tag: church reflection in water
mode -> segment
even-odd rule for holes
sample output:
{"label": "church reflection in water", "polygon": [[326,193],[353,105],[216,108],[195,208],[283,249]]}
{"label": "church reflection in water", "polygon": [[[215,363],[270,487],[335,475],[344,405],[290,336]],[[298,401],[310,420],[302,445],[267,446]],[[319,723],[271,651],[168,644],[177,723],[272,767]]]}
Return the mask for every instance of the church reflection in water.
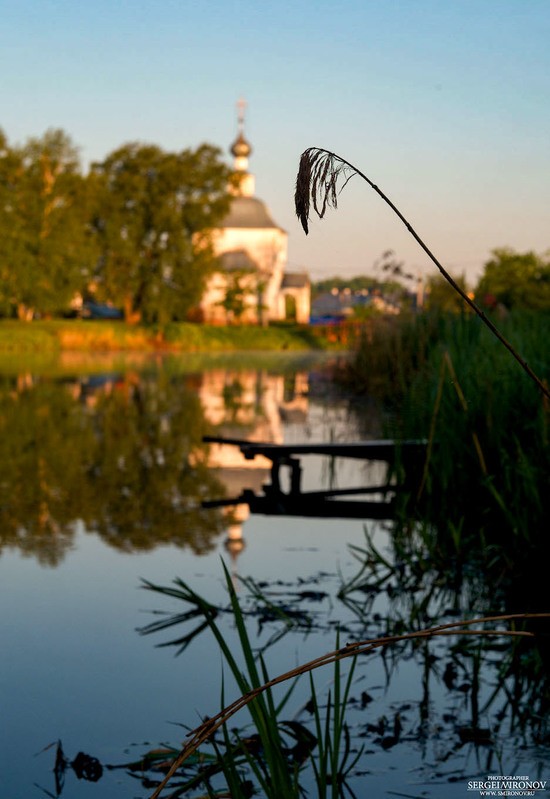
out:
{"label": "church reflection in water", "polygon": [[[273,374],[266,371],[236,371],[220,369],[203,373],[198,393],[206,421],[219,438],[238,439],[274,444],[284,443],[284,426],[295,425],[305,428],[308,418],[309,401],[308,397],[309,381],[307,372],[297,372],[289,376]],[[209,446],[208,464],[221,484],[227,497],[237,497],[248,491],[259,494],[270,478],[272,461],[261,455],[252,459],[245,459],[237,447],[213,441]],[[250,507],[246,502],[221,507],[227,522],[225,546],[234,560],[244,547],[243,526],[250,514]]]}
{"label": "church reflection in water", "polygon": [[[425,454],[425,441],[396,442],[385,440],[350,441],[350,424],[343,426],[341,440],[315,438],[308,422],[310,413],[308,374],[295,374],[291,382],[281,377],[262,372],[243,374],[220,371],[206,374],[199,393],[206,420],[215,433],[205,436],[204,441],[210,446],[209,464],[224,489],[223,496],[202,500],[203,508],[221,510],[227,521],[226,547],[235,556],[244,548],[243,525],[251,514],[321,518],[390,519],[395,516],[398,495],[405,497],[411,493],[412,475],[419,473],[418,463]],[[354,484],[341,487],[337,480],[343,458],[356,464],[350,469]],[[323,459],[330,464],[328,480],[320,481],[319,462]],[[289,435],[293,427],[302,434],[299,442]],[[365,475],[363,467],[368,463],[371,467],[370,479]],[[318,480],[312,484],[312,476],[316,468]]]}

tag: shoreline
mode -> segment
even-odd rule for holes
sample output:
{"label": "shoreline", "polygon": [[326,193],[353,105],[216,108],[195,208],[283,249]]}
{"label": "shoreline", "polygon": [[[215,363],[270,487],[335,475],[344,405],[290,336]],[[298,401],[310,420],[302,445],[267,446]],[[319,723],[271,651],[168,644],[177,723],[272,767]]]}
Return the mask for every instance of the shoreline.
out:
{"label": "shoreline", "polygon": [[306,325],[274,325],[267,327],[245,326],[214,326],[185,322],[172,323],[162,326],[143,326],[100,320],[38,320],[30,322],[15,320],[0,320],[0,355],[51,354],[64,352],[117,353],[139,352],[146,353],[214,353],[248,351],[294,352],[311,350],[318,351],[341,349],[329,343],[321,333]]}

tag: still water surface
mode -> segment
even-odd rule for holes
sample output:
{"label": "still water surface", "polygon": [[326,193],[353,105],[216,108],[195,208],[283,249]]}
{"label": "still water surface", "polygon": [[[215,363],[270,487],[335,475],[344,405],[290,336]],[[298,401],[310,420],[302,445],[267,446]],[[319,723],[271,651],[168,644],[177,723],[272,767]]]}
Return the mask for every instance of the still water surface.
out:
{"label": "still water surface", "polygon": [[[267,649],[268,669],[273,676],[334,648],[338,624],[351,639],[381,634],[388,612],[408,613],[386,590],[344,604],[336,595],[343,582],[352,578],[360,567],[349,546],[363,548],[367,537],[384,553],[392,542],[388,524],[364,521],[250,516],[200,508],[202,500],[238,494],[243,487],[258,489],[268,479],[267,462],[245,462],[235,448],[204,446],[202,435],[219,435],[274,442],[343,441],[380,435],[380,419],[371,407],[356,408],[330,391],[319,364],[302,356],[293,360],[265,358],[256,363],[205,361],[194,363],[176,359],[58,364],[45,369],[34,365],[3,368],[0,397],[0,580],[3,638],[0,678],[2,729],[0,796],[15,799],[56,795],[53,776],[54,750],[44,748],[60,739],[69,759],[82,750],[106,764],[122,764],[163,743],[179,746],[187,728],[219,710],[221,661],[215,644],[203,633],[177,658],[174,649],[155,646],[171,636],[141,636],[137,630],[153,620],[152,610],[179,611],[177,603],[142,590],[141,579],[166,586],[178,576],[213,603],[226,603],[220,558],[237,574],[264,582],[269,595],[289,600],[307,588],[325,593],[323,599],[300,606],[312,617],[312,631],[291,631]],[[366,748],[352,785],[359,795],[466,796],[467,782],[496,772],[550,779],[547,746],[534,746],[527,736],[510,731],[489,745],[461,741],[456,730],[466,729],[472,714],[467,672],[447,682],[441,677],[450,658],[447,641],[360,664],[350,720],[356,744]],[[305,459],[304,488],[369,484],[382,478],[380,466],[310,457]],[[106,770],[99,784],[79,780],[69,771],[62,796],[77,799],[144,799],[152,793],[122,769]],[[385,749],[373,727],[389,731],[398,714],[403,730],[400,742]],[[487,698],[493,689],[498,658],[486,667],[479,691]],[[306,684],[291,709],[301,720],[308,693]],[[277,629],[268,625],[258,637],[263,646]],[[331,673],[316,676],[320,692],[329,686]],[[479,724],[495,725],[491,709]],[[455,596],[453,613],[468,599]]]}

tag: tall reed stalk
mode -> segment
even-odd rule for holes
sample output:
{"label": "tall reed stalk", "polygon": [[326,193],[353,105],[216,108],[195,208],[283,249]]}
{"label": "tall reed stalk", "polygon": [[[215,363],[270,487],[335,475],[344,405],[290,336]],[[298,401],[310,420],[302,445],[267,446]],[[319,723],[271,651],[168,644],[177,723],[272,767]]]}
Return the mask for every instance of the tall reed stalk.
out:
{"label": "tall reed stalk", "polygon": [[[295,210],[307,236],[309,229],[310,209],[311,203],[320,220],[324,217],[328,207],[337,208],[338,195],[353,176],[358,175],[375,191],[397,216],[420,246],[436,266],[442,275],[463,300],[477,315],[515,359],[546,397],[550,400],[550,389],[539,378],[524,359],[468,294],[463,290],[442,265],[401,212],[380,188],[356,167],[340,156],[323,148],[311,147],[302,152],[296,181],[295,200]],[[340,180],[344,183],[339,190],[338,185]]]}

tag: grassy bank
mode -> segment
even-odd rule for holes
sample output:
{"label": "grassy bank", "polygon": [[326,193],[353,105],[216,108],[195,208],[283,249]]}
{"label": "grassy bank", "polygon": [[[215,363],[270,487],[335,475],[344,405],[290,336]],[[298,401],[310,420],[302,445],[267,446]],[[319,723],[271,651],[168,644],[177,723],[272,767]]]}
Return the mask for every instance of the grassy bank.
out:
{"label": "grassy bank", "polygon": [[186,323],[172,323],[164,327],[142,327],[121,322],[69,320],[36,321],[29,323],[3,319],[0,323],[0,353],[51,353],[63,351],[98,352],[133,351],[215,352],[250,351],[293,351],[317,349],[327,349],[330,345],[324,338],[317,335],[307,326],[289,325],[275,325],[263,328],[248,326],[218,327]]}

